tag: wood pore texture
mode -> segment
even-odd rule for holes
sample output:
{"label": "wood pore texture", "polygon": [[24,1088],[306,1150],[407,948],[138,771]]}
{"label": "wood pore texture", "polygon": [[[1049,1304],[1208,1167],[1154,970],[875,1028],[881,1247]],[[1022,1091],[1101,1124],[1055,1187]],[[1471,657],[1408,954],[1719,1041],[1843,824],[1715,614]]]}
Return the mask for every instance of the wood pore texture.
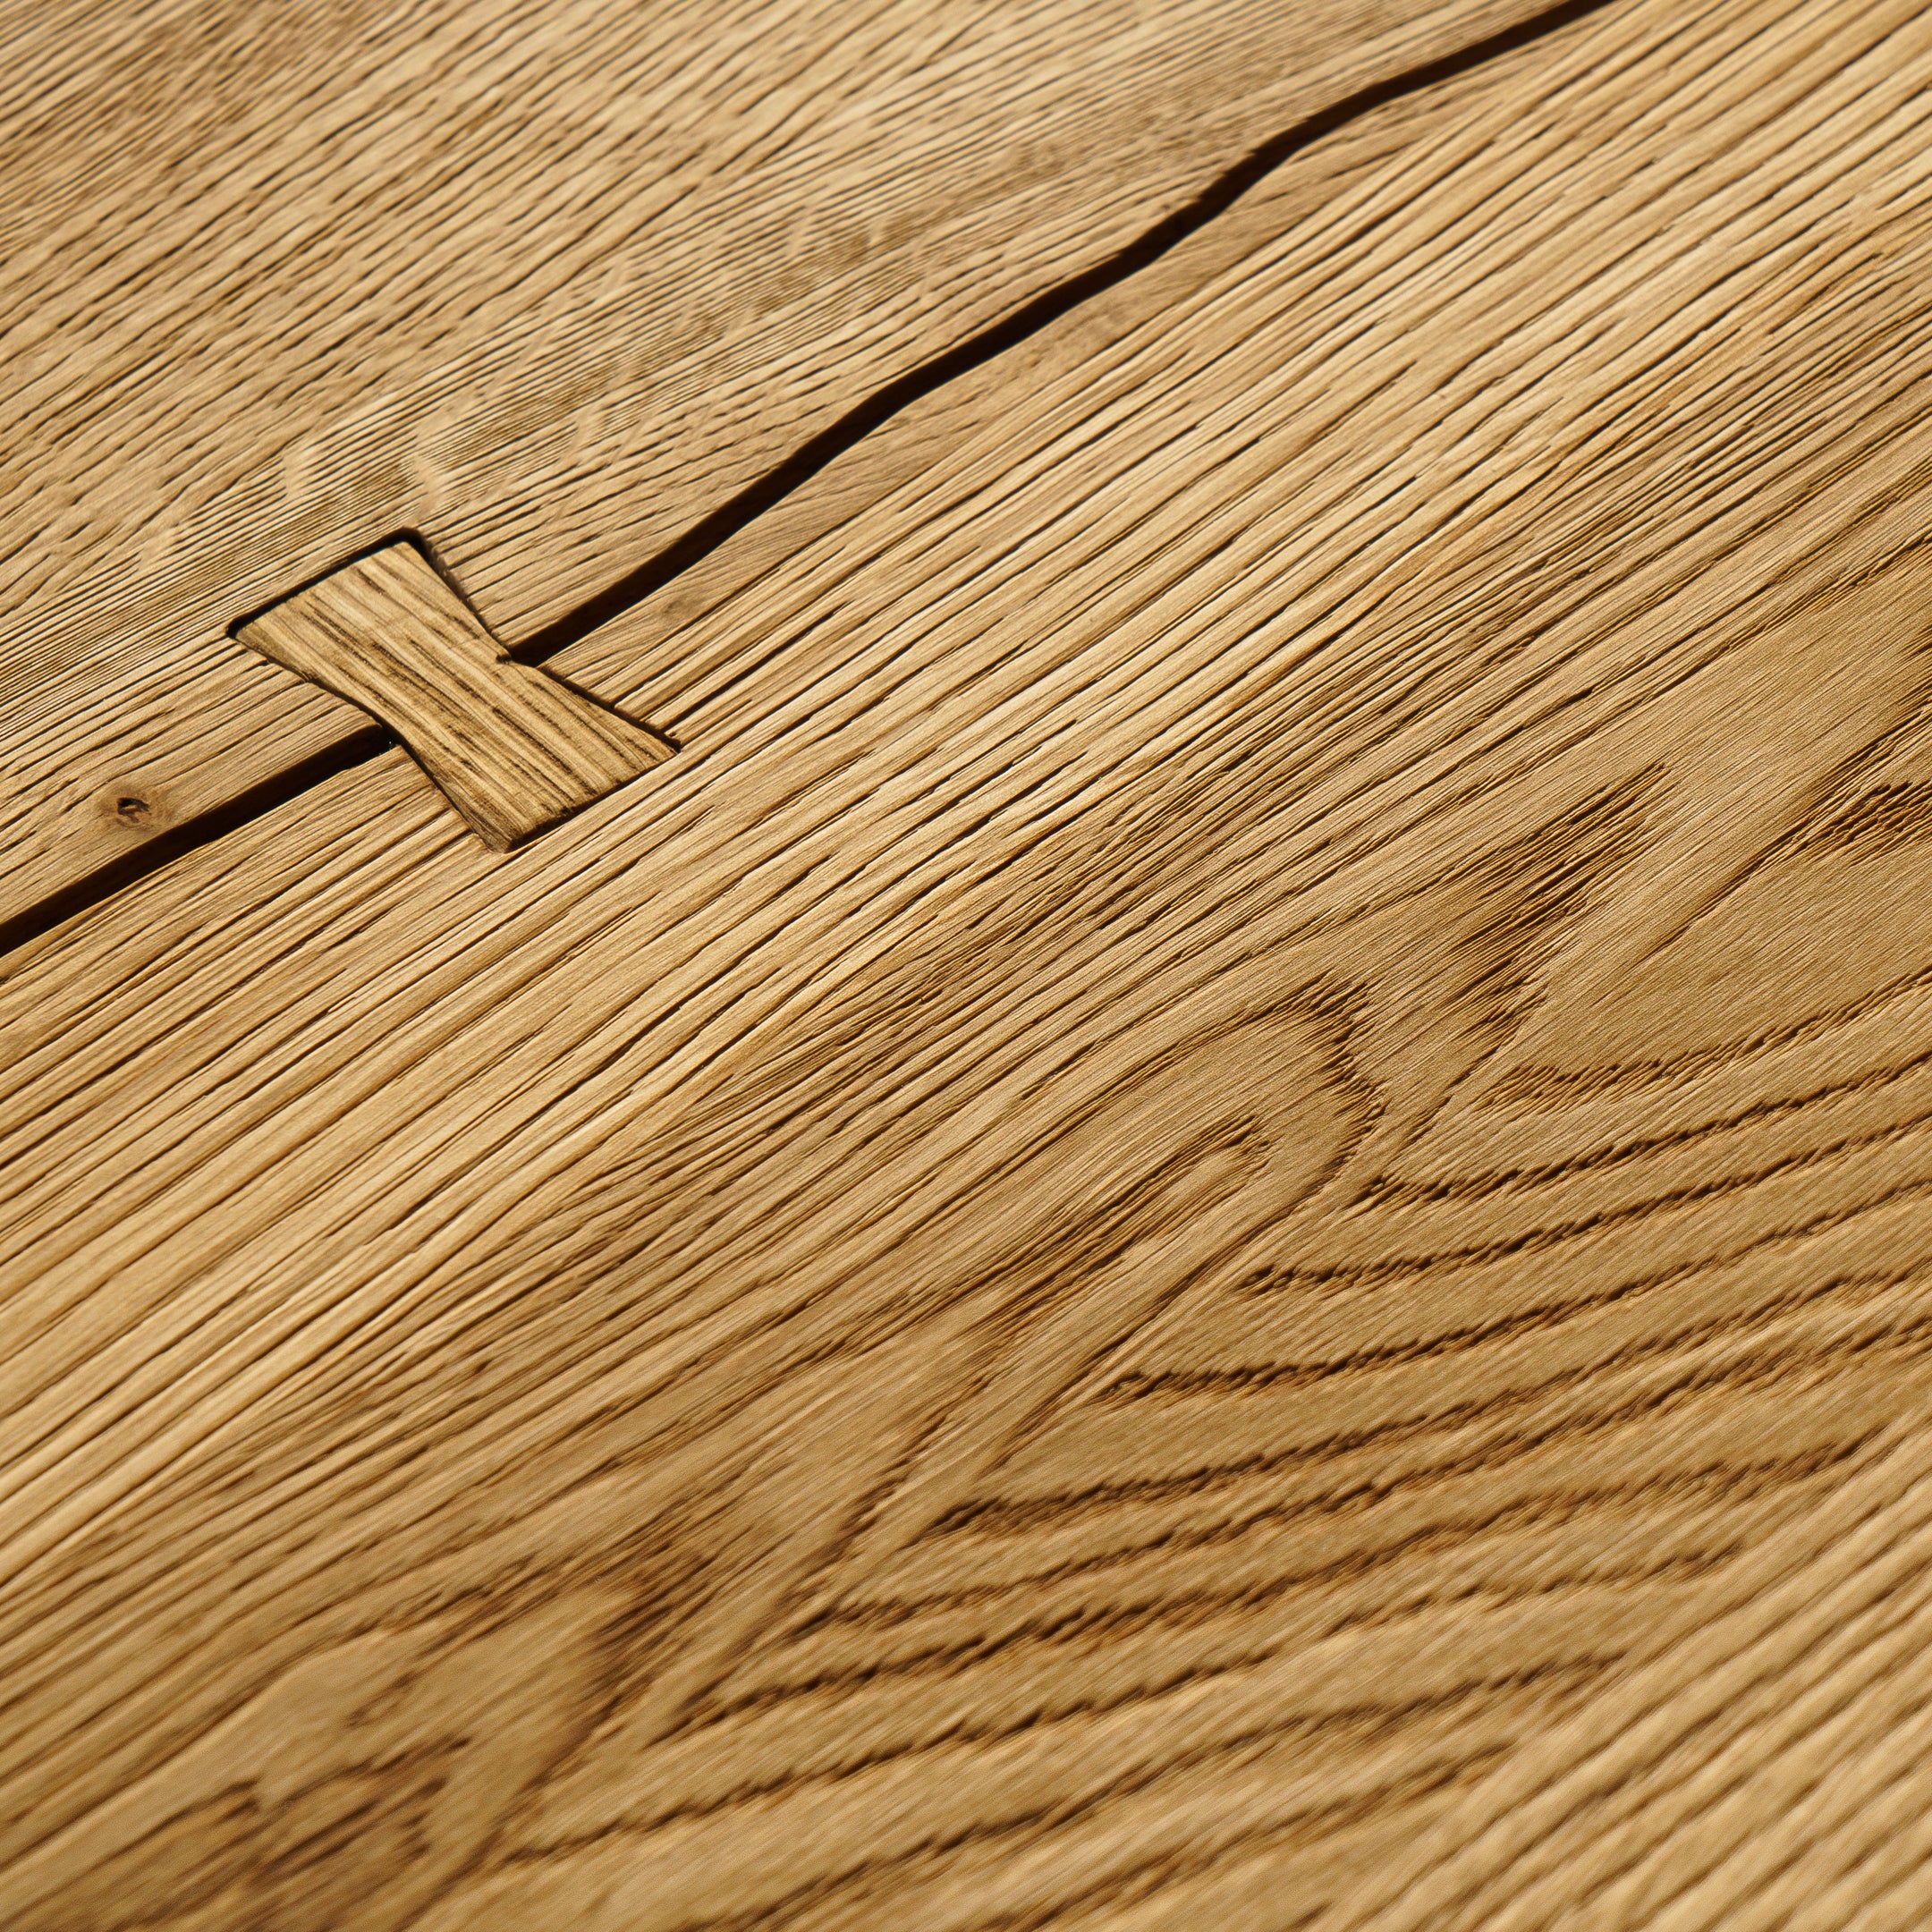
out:
{"label": "wood pore texture", "polygon": [[513,661],[419,548],[399,540],[356,560],[251,619],[235,633],[241,642],[361,708],[390,728],[486,845],[500,852],[652,768],[670,754],[671,747],[619,713],[605,709],[539,668]]}
{"label": "wood pore texture", "polygon": [[890,386],[1132,248],[1250,157],[1326,111],[1545,14],[1550,0],[14,0],[0,15],[0,921],[10,920],[354,734],[363,721],[231,642],[234,622],[404,529],[427,537],[495,633],[513,647],[544,635],[772,479]]}
{"label": "wood pore texture", "polygon": [[[548,669],[679,750],[508,856],[485,850],[401,749],[382,750],[203,829],[0,960],[0,1919],[20,1932],[748,1932],[751,1929],[1871,1932],[1932,1921],[1932,8],[1902,0],[1607,0],[1494,41],[1498,10],[1436,10],[1426,70],[1314,129],[1170,244],[899,406],[547,659]],[[198,462],[265,462],[251,422],[313,410],[258,487],[200,488],[147,560],[54,521],[17,555],[49,624],[113,639],[92,684],[46,682],[47,773],[149,676],[187,734],[235,743],[225,625],[404,527],[421,529],[510,644],[742,485],[739,469],[647,508],[645,449],[678,418],[593,402],[565,455],[505,440],[445,530],[374,488],[332,519],[326,462],[417,463],[430,419],[271,398],[201,393]],[[898,20],[907,100],[945,101],[959,141],[853,174],[847,147],[790,148],[799,208],[936,208],[1064,83],[1092,112],[1027,261],[1157,214],[1148,103],[1187,98],[1250,153],[1299,74],[1385,51],[1419,13],[1038,3],[1023,9],[788,10],[784,30],[715,44],[804,63],[791,111],[876,129],[860,52]],[[744,470],[782,459],[809,394],[909,365],[843,360],[870,307],[744,348]],[[175,88],[159,30],[223,49],[218,17],[101,13],[15,31],[76,87]],[[436,310],[429,231],[382,205],[423,333],[540,387],[567,365],[533,307]],[[533,213],[487,174],[448,176],[480,236],[589,233],[602,177],[553,165]],[[622,47],[559,8],[501,15],[541,71],[618,72]],[[423,90],[487,17],[404,18],[380,55]],[[708,26],[643,10],[666,98],[704,98]],[[696,211],[679,299],[736,288],[724,214]],[[238,122],[323,154],[321,107],[258,85]],[[270,707],[248,784],[314,751]],[[177,314],[257,371],[208,293]],[[384,136],[430,181],[436,117]],[[117,630],[82,586],[125,559]],[[377,58],[343,8],[338,71]],[[318,693],[326,741],[367,721]]]}

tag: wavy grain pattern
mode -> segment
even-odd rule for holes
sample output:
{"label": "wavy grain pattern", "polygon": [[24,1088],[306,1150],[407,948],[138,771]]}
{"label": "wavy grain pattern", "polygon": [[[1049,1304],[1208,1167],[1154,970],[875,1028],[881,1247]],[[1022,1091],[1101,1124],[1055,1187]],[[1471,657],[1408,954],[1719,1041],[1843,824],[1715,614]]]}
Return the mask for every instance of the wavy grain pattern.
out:
{"label": "wavy grain pattern", "polygon": [[1503,61],[1340,131],[1156,266],[881,430],[678,583],[566,653],[572,681],[673,733],[680,757],[507,860],[476,851],[399,754],[342,775],[26,948],[3,985],[5,1324],[4,1898],[21,1932],[242,1928],[1013,1928],[1910,1926],[1927,1917],[1924,1416],[1932,1375],[1932,549],[1931,17],[1904,0],[1622,0]]}

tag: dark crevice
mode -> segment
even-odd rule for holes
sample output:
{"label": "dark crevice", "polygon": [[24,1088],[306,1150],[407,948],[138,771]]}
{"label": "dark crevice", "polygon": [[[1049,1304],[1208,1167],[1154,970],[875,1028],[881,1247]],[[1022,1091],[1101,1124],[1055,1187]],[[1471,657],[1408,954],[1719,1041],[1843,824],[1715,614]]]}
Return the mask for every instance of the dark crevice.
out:
{"label": "dark crevice", "polygon": [[396,742],[385,728],[372,724],[276,773],[221,805],[170,827],[0,924],[0,956],[13,951],[184,854],[213,842],[290,801],[336,774],[365,762]]}
{"label": "dark crevice", "polygon": [[[1352,121],[1411,93],[1448,81],[1603,9],[1610,0],[1566,0],[1480,41],[1350,95],[1275,136],[1221,174],[1198,194],[1106,259],[1035,296],[1013,314],[917,366],[878,389],[796,449],[791,456],[696,523],[659,553],[513,648],[514,657],[538,664],[561,652],[665,586],[711,554],[912,403],[1020,344],[1081,304],[1145,269],[1224,212],[1273,171]],[[326,779],[370,758],[394,741],[386,731],[374,726],[306,758],[213,809],[158,835],[0,925],[0,954],[15,949],[182,855],[214,841]]]}
{"label": "dark crevice", "polygon": [[1567,0],[1561,4],[1457,52],[1352,94],[1275,136],[1218,176],[1195,197],[1103,261],[1036,296],[1012,315],[911,369],[869,396],[804,444],[782,463],[695,524],[657,555],[520,644],[513,655],[536,663],[563,650],[670,583],[910,405],[1021,343],[1075,308],[1145,269],[1221,215],[1277,167],[1353,120],[1412,92],[1453,80],[1603,8],[1610,0]]}

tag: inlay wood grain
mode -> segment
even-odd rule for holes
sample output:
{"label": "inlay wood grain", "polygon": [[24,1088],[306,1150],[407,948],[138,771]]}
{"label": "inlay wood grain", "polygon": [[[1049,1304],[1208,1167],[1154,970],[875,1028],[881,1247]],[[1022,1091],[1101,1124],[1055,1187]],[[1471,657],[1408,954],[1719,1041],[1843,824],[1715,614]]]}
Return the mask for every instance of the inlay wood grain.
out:
{"label": "inlay wood grain", "polygon": [[665,741],[537,667],[514,663],[413,541],[389,544],[275,604],[238,629],[237,640],[359,707],[393,730],[485,845],[500,852],[657,766],[672,750]]}

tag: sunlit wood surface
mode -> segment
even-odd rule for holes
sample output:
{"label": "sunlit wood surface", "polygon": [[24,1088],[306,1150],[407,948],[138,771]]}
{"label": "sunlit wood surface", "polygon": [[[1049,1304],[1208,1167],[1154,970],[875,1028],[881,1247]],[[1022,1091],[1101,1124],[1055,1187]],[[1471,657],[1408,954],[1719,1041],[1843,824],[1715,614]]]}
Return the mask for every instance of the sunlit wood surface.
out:
{"label": "sunlit wood surface", "polygon": [[[3,1916],[19,1932],[708,1932],[1885,1928],[1932,1920],[1932,7],[1885,0],[1611,0],[1601,5],[912,5],[522,11],[476,0],[431,15],[18,12],[7,125],[47,252],[11,259],[17,438],[4,665],[15,943],[0,961]],[[676,745],[665,761],[503,855],[359,711],[229,636],[239,620],[403,530],[430,548],[503,644]],[[806,449],[891,384],[893,408]]]}

